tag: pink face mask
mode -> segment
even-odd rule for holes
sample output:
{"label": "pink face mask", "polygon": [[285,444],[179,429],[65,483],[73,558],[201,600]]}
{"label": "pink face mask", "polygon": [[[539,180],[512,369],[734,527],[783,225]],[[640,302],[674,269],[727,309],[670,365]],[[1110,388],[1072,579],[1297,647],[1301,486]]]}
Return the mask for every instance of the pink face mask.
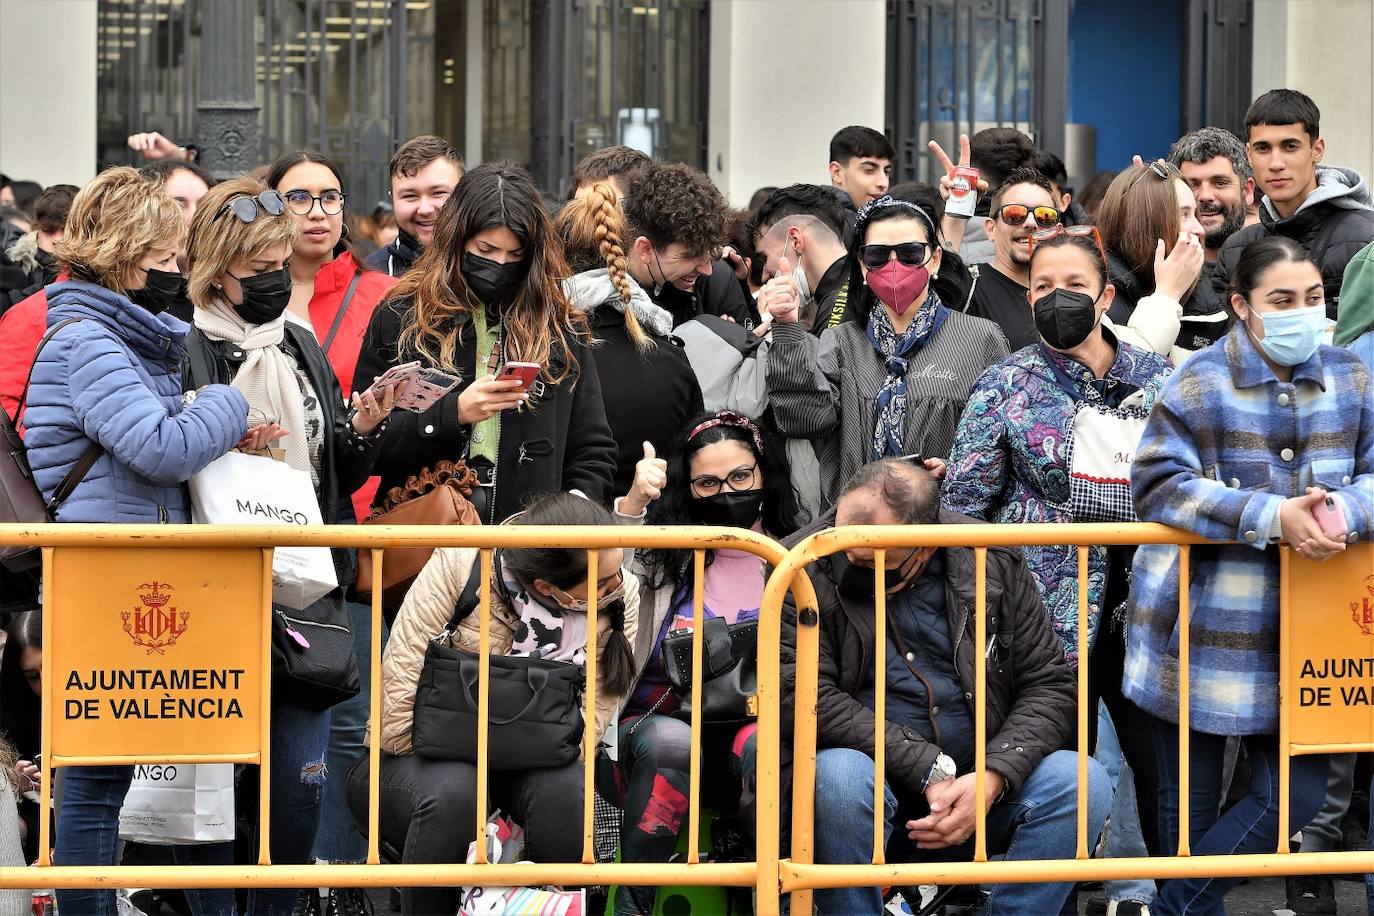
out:
{"label": "pink face mask", "polygon": [[926,289],[930,275],[925,265],[911,266],[902,263],[895,257],[881,267],[868,271],[865,282],[880,300],[891,307],[898,316],[903,315]]}

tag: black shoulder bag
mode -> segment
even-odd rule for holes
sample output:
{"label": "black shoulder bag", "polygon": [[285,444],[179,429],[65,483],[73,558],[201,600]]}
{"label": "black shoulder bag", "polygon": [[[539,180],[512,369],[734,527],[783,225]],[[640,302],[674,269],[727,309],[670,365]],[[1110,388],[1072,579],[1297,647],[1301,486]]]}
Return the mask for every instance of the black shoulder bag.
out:
{"label": "black shoulder bag", "polygon": [[[565,766],[578,758],[584,729],[582,703],[585,674],[582,668],[566,662],[494,654],[489,657],[489,694],[488,765],[490,770],[519,770]],[[457,626],[479,606],[480,566],[476,564],[444,630],[429,641],[415,696],[412,724],[412,744],[416,754],[423,757],[477,763],[477,744],[479,655],[449,645]],[[595,651],[594,640],[587,650]]]}
{"label": "black shoulder bag", "polygon": [[[703,620],[702,645],[702,721],[714,723],[744,722],[757,716],[757,619],[730,624],[723,618],[712,617]],[[674,716],[688,722],[691,716],[693,635],[691,629],[680,629],[666,634],[662,642],[662,657],[666,676],[673,693],[679,697],[680,705]]]}

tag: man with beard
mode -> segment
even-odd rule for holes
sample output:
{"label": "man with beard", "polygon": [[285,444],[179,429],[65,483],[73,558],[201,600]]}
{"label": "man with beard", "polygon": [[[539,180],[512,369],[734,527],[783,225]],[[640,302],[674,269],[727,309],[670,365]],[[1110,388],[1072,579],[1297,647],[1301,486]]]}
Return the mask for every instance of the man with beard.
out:
{"label": "man with beard", "polygon": [[1028,298],[1030,251],[1030,238],[1036,232],[1051,228],[1060,222],[1061,216],[1051,184],[1046,178],[1028,167],[1012,170],[992,195],[989,215],[983,221],[987,237],[994,245],[994,254],[991,262],[969,269],[977,272],[968,313],[993,321],[1003,330],[1012,352],[1039,340]]}
{"label": "man with beard", "polygon": [[1213,276],[1223,247],[1230,237],[1246,225],[1248,204],[1253,196],[1255,181],[1243,144],[1229,129],[1205,127],[1180,137],[1171,148],[1167,160],[1177,168],[1196,198],[1196,215],[1205,232],[1203,239],[1205,259],[1201,275],[1192,295],[1185,304],[1177,344],[1186,350],[1199,350],[1220,338],[1229,327],[1230,317],[1223,296],[1216,290]]}

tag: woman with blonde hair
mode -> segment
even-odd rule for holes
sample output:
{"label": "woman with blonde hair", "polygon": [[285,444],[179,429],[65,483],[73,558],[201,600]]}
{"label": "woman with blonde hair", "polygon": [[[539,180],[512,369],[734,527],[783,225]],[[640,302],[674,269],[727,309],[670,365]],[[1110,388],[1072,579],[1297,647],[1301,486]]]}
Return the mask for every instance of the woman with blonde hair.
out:
{"label": "woman with blonde hair", "polygon": [[[338,523],[341,500],[364,482],[375,462],[393,403],[394,390],[354,395],[348,412],[334,372],[309,327],[285,319],[293,287],[288,262],[299,231],[280,194],[256,179],[240,178],[221,183],[204,197],[193,220],[188,246],[189,296],[194,306],[194,328],[187,340],[188,367],[184,383],[188,393],[206,385],[227,384],[244,394],[251,414],[268,423],[255,445],[276,444],[291,467],[309,475],[324,523]],[[329,700],[312,700],[275,666],[272,710],[271,841],[274,863],[308,864],[318,824]],[[305,609],[281,611],[314,642],[324,626],[349,627],[340,587]],[[299,894],[293,889],[256,889],[250,895],[250,912],[290,916]],[[199,848],[196,857],[210,863],[228,864],[232,853],[230,843]],[[339,582],[352,580],[347,551],[334,551]],[[225,901],[232,912],[232,891],[217,891]]]}
{"label": "woman with blonde hair", "polygon": [[647,442],[657,455],[664,455],[687,419],[703,411],[701,389],[685,352],[671,337],[672,315],[654,303],[628,271],[625,249],[627,227],[613,185],[599,181],[560,211],[556,225],[572,275],[563,285],[573,308],[585,315],[597,344],[592,353],[600,379],[607,418],[617,449],[613,493],[625,493],[633,483],[636,463],[644,457],[643,446]]}
{"label": "woman with blonde hair", "polygon": [[[184,280],[177,271],[176,254],[186,228],[180,209],[171,197],[129,168],[113,168],[96,177],[74,198],[66,235],[55,252],[60,269],[69,279],[48,287],[48,340],[39,349],[29,390],[25,440],[35,479],[46,500],[60,499],[54,518],[61,523],[189,523],[190,515],[184,482],[245,438],[248,405],[242,393],[222,385],[209,385],[189,404],[183,402],[181,370],[187,325],[165,311],[184,293]],[[54,859],[61,865],[115,865],[119,811],[133,774],[133,766],[67,768]],[[72,913],[115,916],[113,891],[74,890],[59,892],[59,906]]]}
{"label": "woman with blonde hair", "polygon": [[[376,470],[382,479],[377,501],[411,477],[443,460],[465,459],[479,480],[472,499],[484,523],[499,522],[516,512],[532,493],[574,489],[599,503],[610,501],[616,448],[607,421],[585,316],[571,307],[560,283],[569,273],[544,203],[528,172],[514,162],[485,163],[467,173],[441,211],[432,241],[374,314],[363,343],[353,386],[384,373],[388,367],[412,361],[460,378],[458,385],[426,411],[397,415],[390,426]],[[526,386],[522,378],[498,378],[506,363],[535,364],[538,373]]]}

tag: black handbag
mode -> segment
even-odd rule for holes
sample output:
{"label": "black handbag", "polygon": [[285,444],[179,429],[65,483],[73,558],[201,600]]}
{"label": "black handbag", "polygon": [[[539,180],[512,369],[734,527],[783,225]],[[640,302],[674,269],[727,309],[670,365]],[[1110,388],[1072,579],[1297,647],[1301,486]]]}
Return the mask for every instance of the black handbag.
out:
{"label": "black handbag", "polygon": [[[702,643],[702,721],[717,723],[744,722],[757,716],[757,643],[758,621],[752,620],[729,625],[724,618],[714,617],[703,620]],[[662,643],[663,664],[669,685],[680,701],[679,708],[673,715],[685,721],[691,718],[693,636],[690,628],[668,632]]]}
{"label": "black handbag", "polygon": [[[350,613],[342,598],[342,589],[335,589],[302,611],[273,605],[272,634],[273,680],[274,694],[313,708],[328,708],[355,697],[361,690]],[[334,551],[336,569],[340,566],[340,551]]]}
{"label": "black handbag", "polygon": [[[520,770],[564,766],[578,759],[585,725],[582,711],[585,677],[582,667],[565,662],[526,657],[491,655],[489,661],[488,769],[493,770]],[[459,623],[477,608],[481,573],[475,568],[444,631],[429,641],[416,692],[412,720],[412,745],[417,756],[477,763],[477,744],[479,655],[449,645]]]}

